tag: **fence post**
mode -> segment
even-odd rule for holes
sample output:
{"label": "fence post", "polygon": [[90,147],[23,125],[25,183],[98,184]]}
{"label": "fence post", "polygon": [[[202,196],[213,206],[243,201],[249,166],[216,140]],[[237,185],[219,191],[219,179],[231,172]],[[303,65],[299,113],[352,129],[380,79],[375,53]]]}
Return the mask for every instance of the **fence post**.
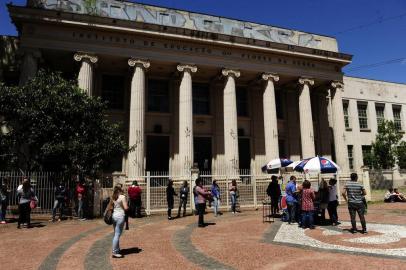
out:
{"label": "fence post", "polygon": [[252,176],[253,184],[253,195],[254,203],[254,207],[257,211],[258,208],[257,201],[257,187],[256,178],[253,174]]}
{"label": "fence post", "polygon": [[371,196],[371,189],[370,185],[369,172],[368,170],[364,170],[362,174],[363,178],[363,184],[364,188],[366,191],[366,199],[367,201],[371,201],[372,197]]}
{"label": "fence post", "polygon": [[150,180],[151,180],[150,176],[150,172],[148,170],[147,175],[147,196],[146,201],[147,199],[146,210],[146,214],[149,216],[151,213],[151,191]]}
{"label": "fence post", "polygon": [[229,196],[229,192],[228,188],[229,186],[229,182],[228,175],[226,175],[226,189],[225,187],[226,193],[226,202],[227,210],[228,212],[230,207]]}

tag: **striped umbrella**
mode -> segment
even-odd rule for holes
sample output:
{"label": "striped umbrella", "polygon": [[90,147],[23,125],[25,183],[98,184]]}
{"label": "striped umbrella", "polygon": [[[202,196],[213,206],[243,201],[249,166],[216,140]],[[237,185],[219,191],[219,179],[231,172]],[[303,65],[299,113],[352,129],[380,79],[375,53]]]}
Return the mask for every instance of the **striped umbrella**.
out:
{"label": "striped umbrella", "polygon": [[340,170],[340,168],[336,163],[329,159],[322,157],[317,157],[319,156],[315,157],[302,160],[299,164],[297,164],[294,168],[295,171],[302,172],[307,174],[326,173],[335,173]]}
{"label": "striped umbrella", "polygon": [[270,161],[265,165],[261,168],[263,172],[266,172],[271,173],[278,169],[285,167],[294,162],[290,160],[285,158],[280,158],[278,159],[274,159]]}

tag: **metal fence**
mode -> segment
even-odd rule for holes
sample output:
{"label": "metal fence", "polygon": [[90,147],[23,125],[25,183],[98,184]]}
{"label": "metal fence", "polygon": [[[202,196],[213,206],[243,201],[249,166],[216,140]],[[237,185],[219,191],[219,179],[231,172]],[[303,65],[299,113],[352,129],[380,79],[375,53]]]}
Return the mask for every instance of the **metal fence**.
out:
{"label": "metal fence", "polygon": [[[34,214],[49,214],[52,210],[55,198],[54,191],[57,184],[62,180],[64,181],[67,188],[69,198],[73,198],[74,192],[74,183],[69,179],[64,179],[64,175],[62,173],[54,172],[24,172],[26,173],[18,172],[0,172],[0,179],[7,182],[8,187],[10,191],[9,198],[9,213],[13,214],[17,213],[18,204],[17,191],[18,186],[22,183],[23,178],[26,177],[30,180],[31,184],[38,199],[38,206],[31,212]],[[71,200],[67,200],[68,206],[71,204]]]}
{"label": "metal fence", "polygon": [[[228,189],[233,179],[237,180],[238,189],[239,191],[238,206],[241,208],[257,208],[268,197],[266,193],[267,188],[271,180],[271,175],[263,174],[251,174],[249,170],[241,170],[238,176],[218,175],[210,174],[210,172],[201,171],[199,175],[203,182],[203,185],[206,190],[210,190],[213,181],[215,179],[220,188],[221,198],[221,204],[220,209],[230,209],[230,201]],[[143,190],[142,197],[143,204],[146,214],[150,214],[156,212],[163,212],[167,210],[166,193],[166,187],[169,179],[174,180],[174,188],[178,194],[183,181],[187,181],[190,191],[187,207],[190,211],[194,209],[194,200],[192,190],[195,185],[191,175],[182,177],[178,176],[172,176],[164,172],[149,173],[141,178],[145,181],[137,181]],[[337,178],[337,186],[339,190],[350,180],[350,174],[323,174],[311,176],[298,173],[287,173],[282,175],[284,180],[281,184],[282,191],[292,175],[296,176],[298,184],[301,184],[305,178],[311,182],[313,188],[317,191],[321,180],[327,181],[331,178]],[[124,178],[121,182],[124,184],[124,189],[131,185],[132,180]],[[104,190],[102,197],[106,198],[111,195],[112,188]],[[175,200],[175,213],[180,203]],[[358,180],[365,183],[363,173]]]}
{"label": "metal fence", "polygon": [[[241,208],[257,208],[267,196],[266,191],[271,179],[271,175],[263,174],[251,174],[249,170],[239,171],[239,176],[214,175],[209,172],[200,172],[200,176],[203,181],[204,188],[210,190],[212,182],[215,179],[220,188],[221,196],[221,204],[220,208],[224,210],[230,208],[230,201],[228,189],[233,179],[237,180],[239,192],[238,205]],[[192,191],[194,186],[194,180],[191,175],[182,177],[169,175],[167,172],[161,172],[149,173],[143,177],[143,180],[138,182],[142,190],[142,202],[145,213],[148,215],[155,212],[163,212],[167,210],[166,189],[169,179],[174,179],[174,189],[178,194],[183,181],[187,181],[190,191],[187,206],[189,212],[194,209],[194,200]],[[41,172],[37,173],[26,173],[25,176],[30,178],[39,201],[38,207],[33,212],[33,214],[50,214],[54,203],[54,189],[59,180],[63,179],[63,175],[59,173],[47,172]],[[125,193],[132,183],[131,179],[124,178],[120,179],[113,179],[113,177],[104,177],[95,181],[95,185],[90,190],[93,201],[89,207],[93,207],[93,212],[96,216],[103,213],[103,200],[111,196],[114,182],[121,182],[124,186]],[[23,174],[15,172],[0,172],[0,178],[8,178],[8,184],[11,191],[10,198],[10,205],[9,210],[12,212],[17,209],[17,200],[16,191],[19,184],[21,183]],[[306,177],[311,183],[313,188],[317,191],[319,184],[322,179],[327,180],[334,177],[338,179],[337,186],[339,191],[349,179],[349,174],[341,174],[337,175],[329,174]],[[75,184],[71,179],[65,179],[68,190],[68,207],[73,211],[75,204],[74,196]],[[283,180],[280,184],[283,191],[291,175],[295,175],[299,184],[305,179],[304,174],[294,173],[282,174]],[[369,189],[369,179],[365,182],[367,175],[361,173],[359,181],[367,184]],[[175,213],[180,201],[175,199]]]}

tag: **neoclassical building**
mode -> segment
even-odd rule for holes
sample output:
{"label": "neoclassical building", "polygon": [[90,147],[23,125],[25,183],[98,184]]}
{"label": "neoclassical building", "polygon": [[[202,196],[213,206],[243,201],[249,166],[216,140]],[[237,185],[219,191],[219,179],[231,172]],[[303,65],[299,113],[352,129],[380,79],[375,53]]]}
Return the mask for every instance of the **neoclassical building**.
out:
{"label": "neoclassical building", "polygon": [[109,104],[109,120],[123,123],[123,133],[134,150],[125,157],[112,158],[111,171],[120,171],[131,179],[143,176],[146,171],[168,171],[175,176],[187,175],[194,163],[201,169],[216,175],[235,175],[239,169],[248,169],[258,174],[261,166],[272,158],[287,157],[293,160],[319,155],[333,158],[345,172],[363,167],[363,158],[375,136],[378,122],[385,118],[394,120],[401,132],[405,127],[406,85],[375,81],[344,76],[342,68],[351,63],[352,56],[339,51],[337,40],[332,37],[185,11],[114,0],[29,0],[26,6],[7,5],[12,19],[19,32],[19,49],[22,54],[20,80],[22,85],[42,66],[62,71],[65,76],[78,79],[79,86],[91,96],[99,96]]}

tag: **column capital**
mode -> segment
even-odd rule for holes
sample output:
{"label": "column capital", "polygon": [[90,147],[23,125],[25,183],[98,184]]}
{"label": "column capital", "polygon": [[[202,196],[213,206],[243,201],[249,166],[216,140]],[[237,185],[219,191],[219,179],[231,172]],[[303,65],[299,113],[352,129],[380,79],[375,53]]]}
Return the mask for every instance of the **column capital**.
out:
{"label": "column capital", "polygon": [[197,72],[198,69],[196,65],[192,64],[179,64],[177,65],[177,69],[179,72],[183,72],[187,70],[188,70],[193,73]]}
{"label": "column capital", "polygon": [[222,75],[227,77],[230,76],[234,76],[236,78],[240,77],[241,74],[240,71],[231,69],[224,68],[223,70],[222,68]]}
{"label": "column capital", "polygon": [[306,84],[310,86],[314,85],[314,79],[309,78],[305,77],[300,77],[302,78],[299,78],[298,82],[300,83],[298,84],[304,85]]}
{"label": "column capital", "polygon": [[131,67],[135,67],[137,66],[142,68],[147,69],[150,67],[150,61],[148,60],[142,59],[130,58],[128,61],[128,65]]}
{"label": "column capital", "polygon": [[279,80],[279,75],[272,73],[263,73],[261,77],[262,77],[262,79],[266,81],[271,80],[274,82],[280,81]]}
{"label": "column capital", "polygon": [[339,89],[343,90],[344,86],[344,83],[340,81],[334,81],[331,83],[331,87],[337,90]]}
{"label": "column capital", "polygon": [[98,61],[98,57],[95,55],[90,54],[86,53],[79,52],[74,54],[74,60],[75,60],[79,62],[83,60],[83,59],[87,59],[92,63],[96,63]]}

